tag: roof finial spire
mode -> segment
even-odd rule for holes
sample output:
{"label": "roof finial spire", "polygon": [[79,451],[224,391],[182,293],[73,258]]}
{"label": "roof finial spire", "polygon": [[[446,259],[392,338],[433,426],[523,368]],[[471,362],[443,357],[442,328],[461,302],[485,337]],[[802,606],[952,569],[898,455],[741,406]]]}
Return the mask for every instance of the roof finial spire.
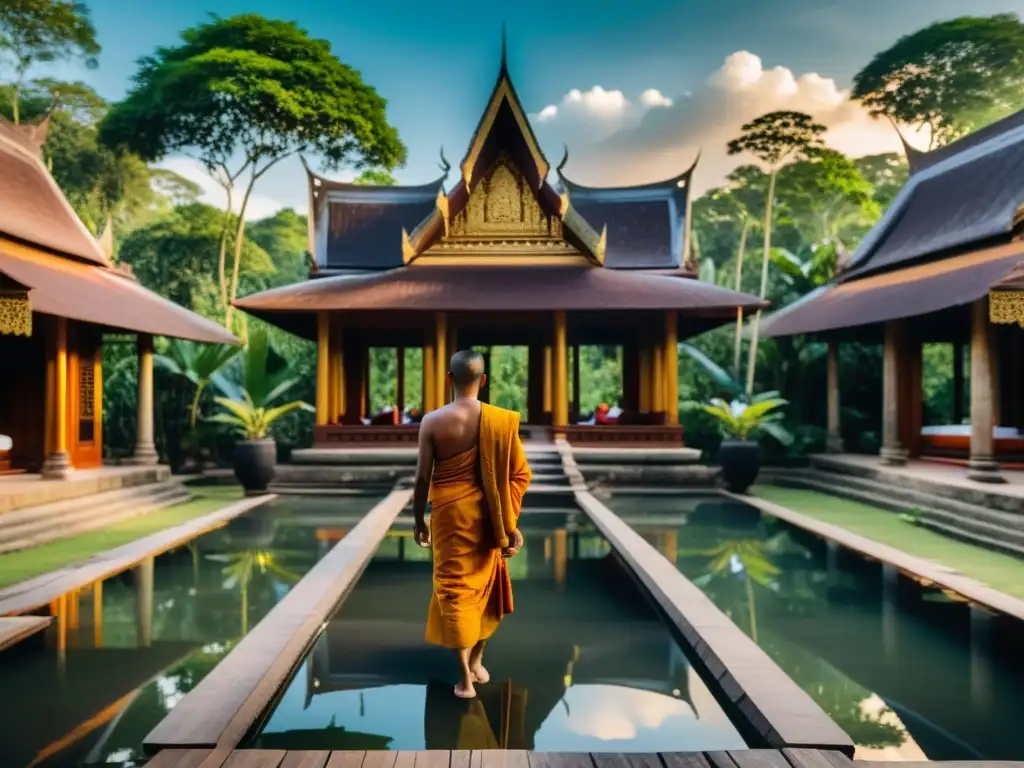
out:
{"label": "roof finial spire", "polygon": [[507,74],[507,50],[506,27],[505,21],[502,22],[501,39],[501,72]]}

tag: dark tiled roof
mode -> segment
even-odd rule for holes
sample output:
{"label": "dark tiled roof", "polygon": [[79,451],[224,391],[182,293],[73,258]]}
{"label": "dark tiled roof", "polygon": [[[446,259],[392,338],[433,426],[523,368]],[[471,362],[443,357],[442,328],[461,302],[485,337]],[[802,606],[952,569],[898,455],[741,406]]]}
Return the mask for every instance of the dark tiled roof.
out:
{"label": "dark tiled roof", "polygon": [[840,279],[845,280],[935,256],[943,257],[1011,237],[1016,212],[1024,200],[1024,122],[1016,115],[1007,119],[999,130],[993,126],[952,145],[914,158],[915,172],[879,222],[864,239],[851,260],[851,267]]}
{"label": "dark tiled roof", "polygon": [[952,307],[971,303],[983,297],[994,287],[1013,288],[1012,275],[1024,260],[1024,241],[1016,241],[1000,246],[868,276],[858,280],[826,286],[811,293],[769,317],[762,325],[762,336],[784,336],[862,326],[903,318],[928,314]]}
{"label": "dark tiled roof", "polygon": [[956,141],[928,152],[915,151],[911,164],[913,172],[917,173],[935,165],[940,162],[979,145],[994,138],[1024,125],[1024,109],[994,122]]}
{"label": "dark tiled roof", "polygon": [[326,269],[350,268],[373,269],[389,269],[403,264],[402,245],[402,230],[411,231],[435,209],[434,192],[422,200],[396,202],[368,200],[364,203],[349,199],[344,202],[327,201],[328,211],[326,252]]}
{"label": "dark tiled roof", "polygon": [[15,126],[0,118],[0,234],[48,250],[99,264],[108,263],[95,237],[90,233],[69,204],[39,156],[40,147],[45,139],[45,126]]}
{"label": "dark tiled roof", "polygon": [[617,269],[641,268],[648,269],[670,269],[680,266],[681,248],[673,248],[674,241],[682,238],[681,228],[673,219],[671,207],[668,201],[608,202],[583,199],[573,196],[573,205],[580,214],[597,232],[607,225],[607,237],[605,267]]}

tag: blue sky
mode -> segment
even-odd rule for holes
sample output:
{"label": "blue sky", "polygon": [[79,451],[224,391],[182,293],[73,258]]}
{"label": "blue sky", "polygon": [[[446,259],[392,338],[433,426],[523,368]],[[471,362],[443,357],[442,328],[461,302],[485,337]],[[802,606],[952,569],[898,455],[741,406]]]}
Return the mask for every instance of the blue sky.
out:
{"label": "blue sky", "polygon": [[[813,112],[820,106],[826,123],[836,126],[835,144],[853,154],[887,148],[890,137],[879,124],[867,130],[839,97],[858,68],[899,37],[938,19],[1003,12],[1024,13],[1024,0],[563,0],[417,2],[396,0],[362,3],[316,0],[87,0],[104,49],[97,71],[62,66],[62,75],[83,78],[107,98],[118,99],[128,88],[137,58],[176,40],[181,29],[204,20],[210,11],[224,16],[247,11],[296,21],[314,36],[328,39],[339,58],[357,69],[389,101],[388,113],[409,149],[409,164],[396,174],[404,184],[436,179],[438,148],[443,144],[452,163],[461,158],[497,72],[501,22],[507,23],[510,68],[521,98],[531,114],[556,105],[536,127],[550,159],[557,163],[563,141],[572,149],[571,175],[594,184],[639,181],[671,174],[703,145],[700,179],[705,187],[717,183],[728,168],[719,148],[752,110],[785,101]],[[257,204],[260,214],[279,204],[304,207],[304,181],[298,162],[283,164],[264,179]],[[170,164],[183,172],[194,173],[182,159]],[[574,88],[581,96],[563,101]],[[644,91],[658,94],[641,100]]]}

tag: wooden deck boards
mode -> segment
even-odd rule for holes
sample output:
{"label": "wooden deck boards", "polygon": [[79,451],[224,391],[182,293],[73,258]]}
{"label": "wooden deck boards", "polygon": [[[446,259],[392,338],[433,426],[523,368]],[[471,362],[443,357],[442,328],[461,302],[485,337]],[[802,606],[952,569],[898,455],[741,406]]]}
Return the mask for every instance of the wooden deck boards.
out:
{"label": "wooden deck boards", "polygon": [[145,558],[162,554],[224,524],[275,497],[270,495],[243,499],[214,512],[101,553],[87,559],[12,585],[0,590],[0,616],[10,616],[30,612],[47,606],[62,595],[127,570]]}
{"label": "wooden deck boards", "polygon": [[[887,768],[892,763],[852,761],[840,752],[802,748],[781,750],[759,749],[701,753],[576,753],[487,750],[479,751],[351,752],[257,750],[236,750],[230,753],[219,750],[165,750],[147,764],[147,768]],[[922,762],[900,763],[901,768],[1024,768],[1024,762],[1000,761],[977,761],[973,762]]]}
{"label": "wooden deck boards", "polygon": [[[254,722],[268,707],[276,694],[286,682],[295,665],[347,593],[355,584],[395,519],[411,499],[412,490],[395,490],[370,510],[348,535],[309,571],[300,581],[209,675],[204,678],[143,741],[148,751],[172,748],[215,747],[230,750],[238,746]],[[261,768],[266,763],[230,763],[230,768]],[[348,765],[332,764],[330,768],[352,768]]]}
{"label": "wooden deck boards", "polygon": [[49,626],[52,621],[52,617],[20,616],[16,617],[0,617],[0,651],[1,651],[42,630]]}

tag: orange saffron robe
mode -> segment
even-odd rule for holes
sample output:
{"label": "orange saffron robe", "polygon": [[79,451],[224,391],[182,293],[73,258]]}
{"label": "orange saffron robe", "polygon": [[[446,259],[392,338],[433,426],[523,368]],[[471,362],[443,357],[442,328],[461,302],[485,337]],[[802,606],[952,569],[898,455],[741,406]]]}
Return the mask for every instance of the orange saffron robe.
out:
{"label": "orange saffron robe", "polygon": [[478,446],[434,464],[429,495],[431,506],[430,524],[433,555],[433,592],[429,603],[425,637],[427,642],[450,648],[469,648],[493,635],[503,616],[513,611],[511,579],[500,548],[507,546],[518,522],[523,498],[532,476],[519,435],[519,413],[482,403],[481,422]]}

